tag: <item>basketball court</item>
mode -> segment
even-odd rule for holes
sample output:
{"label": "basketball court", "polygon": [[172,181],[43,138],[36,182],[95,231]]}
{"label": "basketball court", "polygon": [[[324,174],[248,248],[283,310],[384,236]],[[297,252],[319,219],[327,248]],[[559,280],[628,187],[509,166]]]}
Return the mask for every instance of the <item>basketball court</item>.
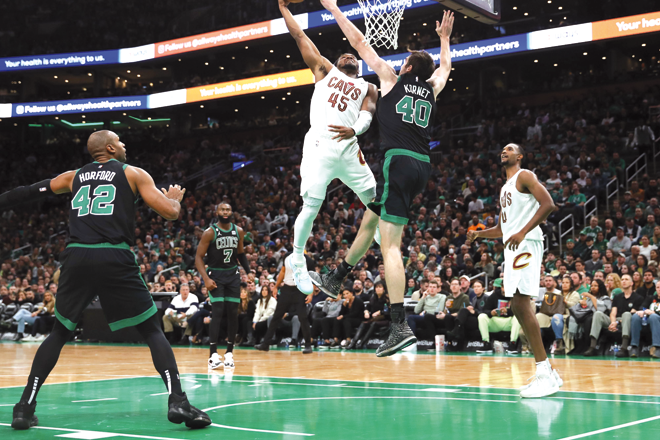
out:
{"label": "basketball court", "polygon": [[37,344],[1,343],[0,348],[0,437],[10,439],[47,439],[68,438],[89,440],[111,438],[156,439],[196,439],[225,437],[235,439],[330,438],[382,439],[419,438],[504,439],[651,438],[660,433],[660,390],[654,385],[660,381],[657,365],[647,359],[636,361],[593,360],[584,358],[564,358],[553,361],[566,381],[561,391],[550,398],[521,400],[516,389],[532,374],[534,364],[531,356],[404,353],[380,360],[371,351],[320,351],[304,357],[298,350],[275,350],[265,354],[249,349],[236,350],[236,370],[228,375],[221,369],[208,373],[206,348],[175,348],[184,388],[193,404],[209,413],[215,423],[205,430],[193,431],[166,421],[167,396],[161,379],[153,368],[147,347],[138,345],[67,344],[58,364],[39,394],[37,411],[39,426],[26,432],[10,429],[12,406],[20,397]]}

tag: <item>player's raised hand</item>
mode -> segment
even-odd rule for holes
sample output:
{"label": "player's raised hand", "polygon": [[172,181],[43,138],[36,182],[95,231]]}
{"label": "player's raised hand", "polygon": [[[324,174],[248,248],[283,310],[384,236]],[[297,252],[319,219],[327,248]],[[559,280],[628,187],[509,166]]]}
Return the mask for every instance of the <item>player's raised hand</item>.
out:
{"label": "player's raised hand", "polygon": [[185,193],[185,189],[183,189],[178,185],[170,185],[169,190],[165,190],[164,188],[161,188],[161,190],[166,197],[170,199],[175,200],[180,203],[183,198]]}
{"label": "player's raised hand", "polygon": [[467,232],[467,236],[466,240],[468,245],[472,243],[477,237],[478,239],[478,231],[474,230]]}
{"label": "player's raised hand", "polygon": [[321,2],[322,6],[328,10],[332,9],[337,7],[337,1],[335,0],[321,0]]}
{"label": "player's raised hand", "polygon": [[333,125],[328,125],[329,131],[333,133],[338,133],[332,138],[333,140],[337,139],[339,143],[342,140],[346,140],[354,137],[356,134],[354,129],[350,127],[341,126]]}
{"label": "player's raised hand", "polygon": [[445,10],[443,16],[442,23],[436,20],[436,32],[440,38],[449,38],[451,34],[453,28],[454,20],[454,12],[447,10]]}

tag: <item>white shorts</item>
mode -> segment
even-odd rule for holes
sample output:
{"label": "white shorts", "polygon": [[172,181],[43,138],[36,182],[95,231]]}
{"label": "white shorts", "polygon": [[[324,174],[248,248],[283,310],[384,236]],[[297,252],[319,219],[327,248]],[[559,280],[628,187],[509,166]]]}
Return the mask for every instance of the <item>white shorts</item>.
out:
{"label": "white shorts", "polygon": [[300,172],[301,178],[301,196],[307,196],[319,199],[325,199],[328,186],[333,179],[339,179],[357,194],[376,187],[376,181],[370,168],[366,163],[356,140],[338,142],[327,137],[308,132],[305,138]]}
{"label": "white shorts", "polygon": [[504,270],[503,283],[506,297],[513,297],[517,290],[521,294],[531,296],[537,298],[540,285],[540,272],[542,264],[543,254],[543,241],[529,240],[523,240],[516,251],[512,251],[507,248],[504,251]]}

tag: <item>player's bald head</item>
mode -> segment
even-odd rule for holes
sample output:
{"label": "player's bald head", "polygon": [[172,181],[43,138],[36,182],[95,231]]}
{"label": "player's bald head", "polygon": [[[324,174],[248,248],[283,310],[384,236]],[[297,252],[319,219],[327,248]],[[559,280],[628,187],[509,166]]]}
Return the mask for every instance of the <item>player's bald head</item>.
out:
{"label": "player's bald head", "polygon": [[88,139],[87,146],[89,154],[95,159],[99,156],[108,152],[106,148],[109,144],[114,146],[114,144],[119,137],[113,132],[108,130],[102,130],[92,133]]}

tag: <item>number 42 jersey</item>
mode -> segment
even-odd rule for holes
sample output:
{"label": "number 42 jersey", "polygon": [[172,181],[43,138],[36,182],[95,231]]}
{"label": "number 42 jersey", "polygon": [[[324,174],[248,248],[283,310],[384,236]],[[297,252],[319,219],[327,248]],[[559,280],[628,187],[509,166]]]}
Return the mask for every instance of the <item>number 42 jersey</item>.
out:
{"label": "number 42 jersey", "polygon": [[135,207],[136,197],[126,177],[125,172],[126,165],[114,159],[103,163],[95,162],[85,165],[77,171],[72,184],[72,197],[69,217],[70,241],[75,243],[92,244],[99,244],[103,243],[118,244],[125,243],[133,247],[135,228]]}

